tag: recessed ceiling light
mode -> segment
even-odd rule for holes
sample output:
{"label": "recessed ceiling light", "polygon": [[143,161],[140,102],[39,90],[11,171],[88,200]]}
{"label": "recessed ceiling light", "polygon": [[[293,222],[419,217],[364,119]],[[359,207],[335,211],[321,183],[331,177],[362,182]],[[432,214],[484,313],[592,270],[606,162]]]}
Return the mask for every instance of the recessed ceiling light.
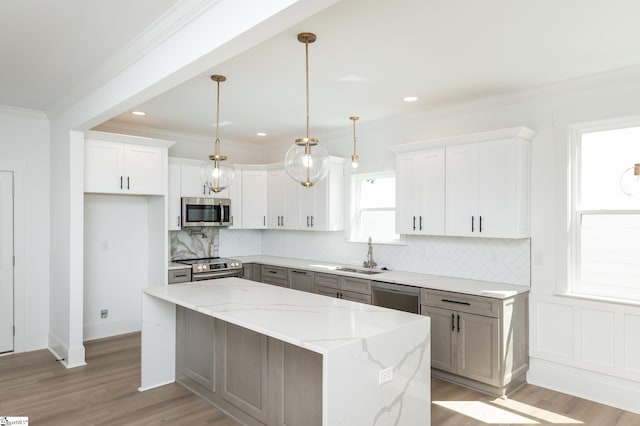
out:
{"label": "recessed ceiling light", "polygon": [[406,102],[414,102],[418,100],[418,97],[414,96],[407,96],[402,99]]}
{"label": "recessed ceiling light", "polygon": [[267,135],[267,133],[263,132],[259,132],[255,134],[258,136],[263,137]]}
{"label": "recessed ceiling light", "polygon": [[145,112],[141,111],[133,111],[132,114],[134,115],[141,116],[145,116],[146,114]]}

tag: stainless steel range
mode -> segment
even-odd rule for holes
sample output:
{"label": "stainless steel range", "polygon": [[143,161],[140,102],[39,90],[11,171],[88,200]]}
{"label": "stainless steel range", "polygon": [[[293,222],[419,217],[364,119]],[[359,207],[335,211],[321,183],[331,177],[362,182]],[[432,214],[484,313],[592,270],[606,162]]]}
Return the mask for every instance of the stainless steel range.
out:
{"label": "stainless steel range", "polygon": [[191,281],[198,281],[221,278],[232,277],[237,277],[241,276],[243,271],[242,262],[238,260],[215,257],[213,258],[191,259],[174,260],[174,262],[191,266],[192,270]]}

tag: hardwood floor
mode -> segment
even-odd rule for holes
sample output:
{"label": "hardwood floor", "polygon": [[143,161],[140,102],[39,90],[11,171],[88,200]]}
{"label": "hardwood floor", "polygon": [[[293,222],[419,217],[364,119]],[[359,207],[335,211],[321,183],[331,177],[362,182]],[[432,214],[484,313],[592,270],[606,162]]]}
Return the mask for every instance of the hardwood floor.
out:
{"label": "hardwood floor", "polygon": [[[0,357],[0,416],[28,416],[31,425],[140,425],[177,424],[225,426],[239,424],[177,383],[144,392],[138,392],[140,372],[140,336],[135,333],[85,343],[87,366],[69,369],[60,366],[50,353],[44,350]],[[640,415],[635,414],[528,384],[508,399],[498,399],[445,382],[433,378],[432,385],[432,425],[541,424],[568,424],[610,426],[640,425]]]}

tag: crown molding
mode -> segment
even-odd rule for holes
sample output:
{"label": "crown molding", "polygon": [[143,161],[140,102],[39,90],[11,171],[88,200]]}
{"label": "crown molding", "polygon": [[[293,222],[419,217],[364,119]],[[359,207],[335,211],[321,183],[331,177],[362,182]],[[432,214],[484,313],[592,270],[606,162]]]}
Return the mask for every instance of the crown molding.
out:
{"label": "crown molding", "polygon": [[28,109],[6,105],[0,105],[0,113],[3,113],[23,116],[27,117],[43,119],[47,119],[46,114],[42,111]]}
{"label": "crown molding", "polygon": [[[127,134],[137,136],[160,139],[172,141],[188,141],[208,143],[214,143],[214,137],[207,137],[197,134],[172,131],[136,125],[114,122],[108,122],[91,129],[96,131],[114,133]],[[225,142],[229,142],[236,146],[253,149],[266,147],[262,143],[242,141],[229,139],[225,139]]]}
{"label": "crown molding", "polygon": [[199,16],[223,0],[182,0],[175,4],[148,27],[111,57],[104,64],[69,91],[68,94],[46,109],[47,116],[54,117],[60,114],[95,89],[110,80],[182,29]]}

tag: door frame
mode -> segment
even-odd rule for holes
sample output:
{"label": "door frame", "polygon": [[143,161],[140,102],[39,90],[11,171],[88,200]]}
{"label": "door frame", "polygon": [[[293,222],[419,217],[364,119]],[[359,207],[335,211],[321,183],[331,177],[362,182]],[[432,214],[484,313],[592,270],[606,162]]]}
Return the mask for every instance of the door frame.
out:
{"label": "door frame", "polygon": [[13,207],[14,211],[13,218],[13,234],[14,240],[13,255],[15,256],[14,275],[14,325],[15,329],[13,353],[25,352],[25,284],[24,280],[25,274],[25,225],[24,220],[25,216],[24,203],[24,176],[26,169],[26,162],[22,160],[18,160],[0,159],[0,171],[13,172],[13,178],[14,194]]}

